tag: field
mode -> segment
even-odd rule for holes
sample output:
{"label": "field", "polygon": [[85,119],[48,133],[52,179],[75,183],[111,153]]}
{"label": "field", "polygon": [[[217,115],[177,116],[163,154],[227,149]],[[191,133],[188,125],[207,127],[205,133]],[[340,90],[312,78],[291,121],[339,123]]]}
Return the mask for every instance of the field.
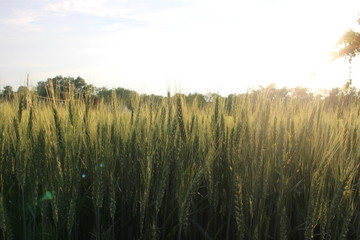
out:
{"label": "field", "polygon": [[246,94],[225,98],[214,98],[203,104],[195,98],[188,102],[183,95],[168,96],[156,101],[151,98],[132,97],[130,109],[114,96],[108,104],[101,102],[94,105],[89,98],[83,100],[71,99],[64,103],[42,101],[32,95],[26,103],[24,96],[2,102],[0,108],[0,238],[5,239],[229,239],[360,239],[360,100],[351,98],[338,98],[336,104],[320,98],[305,99],[274,96],[264,91],[257,94]]}

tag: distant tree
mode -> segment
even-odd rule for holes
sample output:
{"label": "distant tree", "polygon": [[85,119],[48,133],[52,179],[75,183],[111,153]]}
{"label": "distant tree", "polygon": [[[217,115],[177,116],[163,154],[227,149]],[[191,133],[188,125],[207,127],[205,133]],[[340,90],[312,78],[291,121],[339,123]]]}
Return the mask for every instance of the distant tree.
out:
{"label": "distant tree", "polygon": [[140,96],[143,102],[146,102],[150,104],[150,106],[155,108],[159,106],[160,106],[161,103],[163,99],[163,97],[158,95],[153,94],[147,95],[148,94],[143,94]]}
{"label": "distant tree", "polygon": [[72,77],[64,77],[60,75],[53,78],[50,78],[46,81],[41,81],[37,83],[37,92],[39,96],[46,97],[51,97],[51,93],[54,93],[56,99],[65,99],[69,97],[69,96],[82,97],[87,94],[94,94],[95,89],[92,85],[88,85],[83,78],[79,77],[75,79]]}
{"label": "distant tree", "polygon": [[90,87],[88,87],[84,79],[80,77],[78,77],[75,79],[71,78],[67,80],[74,84],[74,87],[75,95],[82,95],[88,92],[91,92],[91,90],[94,90]]}
{"label": "distant tree", "polygon": [[[120,88],[112,89],[108,89],[105,87],[101,87],[103,88],[98,88],[95,90],[96,94],[97,97],[102,98],[104,102],[108,103],[111,102],[112,97],[114,92],[116,99],[120,100],[121,104],[125,106],[129,109],[131,110],[135,107],[137,107],[135,102],[136,102],[139,97],[139,95],[137,92],[127,89],[119,87]],[[144,99],[152,99],[153,97],[146,95],[142,95],[143,100]]]}
{"label": "distant tree", "polygon": [[233,113],[233,109],[236,101],[235,102],[236,96],[237,95],[231,94],[230,93],[226,99],[226,106],[227,112],[229,115],[232,111]]}
{"label": "distant tree", "polygon": [[106,102],[110,102],[111,98],[112,90],[107,89],[106,87],[101,87],[103,88],[96,88],[95,93],[96,91],[96,95],[100,98],[101,98]]}
{"label": "distant tree", "polygon": [[191,104],[196,103],[196,104],[199,108],[203,108],[207,103],[204,95],[203,95],[199,93],[191,93],[186,96],[186,100],[187,104]]}
{"label": "distant tree", "polygon": [[87,84],[87,85],[83,87],[84,94],[85,93],[88,95],[95,95],[95,90],[96,88],[91,84]]}
{"label": "distant tree", "polygon": [[271,99],[282,98],[286,98],[290,91],[291,90],[285,87],[284,87],[280,89],[276,88],[276,84],[275,83],[271,83],[266,87],[260,86],[260,92],[262,92],[267,97]]}
{"label": "distant tree", "polygon": [[80,77],[77,77],[77,78],[73,80],[74,79],[70,78],[73,82],[75,86],[76,89],[84,89],[87,84],[86,83],[84,79]]}
{"label": "distant tree", "polygon": [[[351,88],[352,85],[351,70],[352,59],[358,55],[359,55],[360,51],[360,33],[356,32],[351,29],[350,29],[341,37],[337,45],[341,48],[340,49],[334,53],[334,55],[335,59],[344,57],[349,60],[350,67],[350,71],[349,75],[350,75],[348,82],[346,83],[344,87],[347,88]],[[360,26],[360,17],[357,21]]]}
{"label": "distant tree", "polygon": [[313,94],[310,92],[309,91],[307,88],[301,87],[298,86],[298,87],[291,89],[291,91],[292,97],[297,99],[304,100],[311,99],[313,98]]}
{"label": "distant tree", "polygon": [[216,93],[213,93],[209,92],[204,95],[206,103],[207,102],[212,102],[216,99],[219,98],[221,98],[221,95],[220,95]]}
{"label": "distant tree", "polygon": [[22,94],[27,93],[25,92],[29,89],[25,86],[19,86],[17,90],[17,93]]}
{"label": "distant tree", "polygon": [[3,91],[3,95],[5,99],[10,100],[12,99],[14,95],[13,89],[10,85],[6,85],[8,86],[5,86]]}
{"label": "distant tree", "polygon": [[[337,45],[341,47],[341,48],[336,52],[334,54],[336,58],[345,57],[349,59],[351,61],[352,58],[356,56],[360,53],[360,33],[356,32],[351,29],[350,29],[342,36]],[[356,21],[360,24],[360,18]]]}
{"label": "distant tree", "polygon": [[119,87],[120,88],[117,88],[115,89],[116,95],[117,96],[123,99],[128,99],[130,98],[133,91],[131,91],[131,90]]}
{"label": "distant tree", "polygon": [[36,91],[38,95],[42,97],[46,97],[48,96],[47,83],[48,82],[43,81],[39,81],[37,84]]}
{"label": "distant tree", "polygon": [[328,98],[330,102],[335,103],[335,102],[337,103],[339,96],[340,98],[341,89],[339,88],[333,88],[329,93],[328,97],[326,98]]}

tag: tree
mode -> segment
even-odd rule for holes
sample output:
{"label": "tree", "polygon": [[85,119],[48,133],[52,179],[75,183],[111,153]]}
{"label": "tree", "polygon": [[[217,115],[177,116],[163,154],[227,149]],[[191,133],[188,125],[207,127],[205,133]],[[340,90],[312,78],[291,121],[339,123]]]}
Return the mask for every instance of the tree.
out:
{"label": "tree", "polygon": [[29,89],[25,86],[19,86],[17,90],[17,93],[22,94],[26,93],[28,90]]}
{"label": "tree", "polygon": [[90,91],[94,89],[91,87],[88,88],[86,83],[84,79],[80,77],[78,77],[75,79],[71,78],[67,78],[70,83],[74,84],[75,90],[75,94],[77,95],[81,95],[85,93],[90,90]]}
{"label": "tree", "polygon": [[[344,57],[348,59],[349,60],[350,68],[350,74],[349,72],[350,77],[348,81],[345,85],[344,87],[347,89],[351,88],[352,84],[351,73],[351,69],[352,59],[358,55],[360,54],[360,33],[356,32],[351,29],[350,29],[342,36],[337,44],[340,48],[338,51],[334,53],[334,57],[336,58],[340,58]],[[360,17],[357,21],[360,26]]]}
{"label": "tree", "polygon": [[78,76],[75,80],[73,77],[67,77],[57,76],[53,78],[50,78],[46,81],[41,81],[37,83],[37,92],[39,96],[46,97],[51,97],[51,93],[53,92],[56,99],[67,99],[69,96],[69,94],[78,97],[82,97],[86,94],[93,94],[95,88],[91,85],[87,85],[84,79]]}
{"label": "tree", "polygon": [[7,85],[6,87],[5,85],[3,92],[3,96],[8,100],[12,99],[14,95],[14,94],[13,90],[11,86]]}
{"label": "tree", "polygon": [[199,93],[191,93],[186,96],[186,100],[187,104],[191,104],[196,103],[197,107],[202,108],[207,104],[205,103],[207,103],[204,95]]}
{"label": "tree", "polygon": [[37,94],[41,97],[48,97],[48,95],[47,82],[43,81],[39,81],[37,84],[36,90]]}
{"label": "tree", "polygon": [[88,84],[83,87],[83,91],[88,95],[95,95],[95,89],[96,89],[92,84]]}
{"label": "tree", "polygon": [[[350,29],[342,36],[337,45],[341,47],[335,54],[335,58],[339,58],[343,57],[347,58],[351,61],[352,58],[357,56],[360,52],[360,33],[356,32],[351,29]],[[358,22],[360,25],[360,19],[359,17]]]}
{"label": "tree", "polygon": [[97,88],[96,91],[96,96],[100,98],[104,99],[105,102],[110,102],[111,98],[112,90],[107,89],[106,87],[101,87],[103,88]]}
{"label": "tree", "polygon": [[303,100],[305,100],[313,98],[313,94],[306,88],[298,86],[298,87],[291,89],[292,93],[292,97],[296,99]]}

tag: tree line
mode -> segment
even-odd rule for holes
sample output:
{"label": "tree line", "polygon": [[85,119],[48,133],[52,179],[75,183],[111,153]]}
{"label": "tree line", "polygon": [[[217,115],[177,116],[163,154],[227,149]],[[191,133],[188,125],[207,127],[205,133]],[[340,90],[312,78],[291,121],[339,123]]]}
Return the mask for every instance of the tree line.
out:
{"label": "tree line", "polygon": [[[13,99],[17,96],[23,96],[30,92],[32,96],[38,97],[42,101],[50,101],[55,100],[64,102],[70,99],[84,100],[87,98],[92,100],[94,104],[100,101],[106,103],[110,103],[114,97],[121,101],[124,106],[131,110],[134,108],[134,99],[140,99],[143,101],[151,101],[154,106],[161,103],[164,96],[154,95],[140,94],[135,91],[120,87],[113,89],[109,89],[105,87],[98,88],[86,82],[84,78],[78,77],[74,78],[70,77],[57,76],[46,81],[39,81],[34,89],[29,89],[24,86],[20,86],[15,92],[10,85],[4,87],[0,94],[0,100],[5,101],[9,101]],[[212,103],[215,98],[225,98],[229,112],[237,96],[247,96],[254,100],[259,96],[266,96],[271,99],[280,99],[288,100],[293,99],[304,102],[319,98],[328,102],[328,105],[337,106],[343,100],[350,103],[351,99],[358,101],[360,100],[360,91],[353,86],[346,83],[342,88],[334,88],[324,93],[314,93],[303,87],[289,88],[277,88],[275,84],[271,84],[265,87],[261,86],[256,89],[250,89],[247,93],[237,94],[231,94],[226,97],[221,96],[215,93],[210,93],[204,94],[198,93],[182,94],[178,93],[175,95],[182,95],[183,99],[189,104],[195,104],[202,109],[207,105]]]}

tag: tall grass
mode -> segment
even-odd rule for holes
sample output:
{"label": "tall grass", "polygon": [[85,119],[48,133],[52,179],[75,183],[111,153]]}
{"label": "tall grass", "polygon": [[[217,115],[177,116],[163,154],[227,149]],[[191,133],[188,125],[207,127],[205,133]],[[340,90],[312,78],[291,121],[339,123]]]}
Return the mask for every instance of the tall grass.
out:
{"label": "tall grass", "polygon": [[360,118],[359,105],[355,102],[328,107],[322,99],[302,100],[291,98],[270,98],[265,92],[257,95],[240,95],[231,99],[219,98],[200,107],[195,100],[191,103],[185,101],[181,95],[163,98],[161,103],[133,96],[130,111],[113,94],[111,104],[92,105],[90,99],[83,100],[71,99],[64,104],[40,102],[35,98],[25,105],[22,97],[0,105],[0,238],[5,239],[283,239],[360,239],[360,144],[359,140]]}

